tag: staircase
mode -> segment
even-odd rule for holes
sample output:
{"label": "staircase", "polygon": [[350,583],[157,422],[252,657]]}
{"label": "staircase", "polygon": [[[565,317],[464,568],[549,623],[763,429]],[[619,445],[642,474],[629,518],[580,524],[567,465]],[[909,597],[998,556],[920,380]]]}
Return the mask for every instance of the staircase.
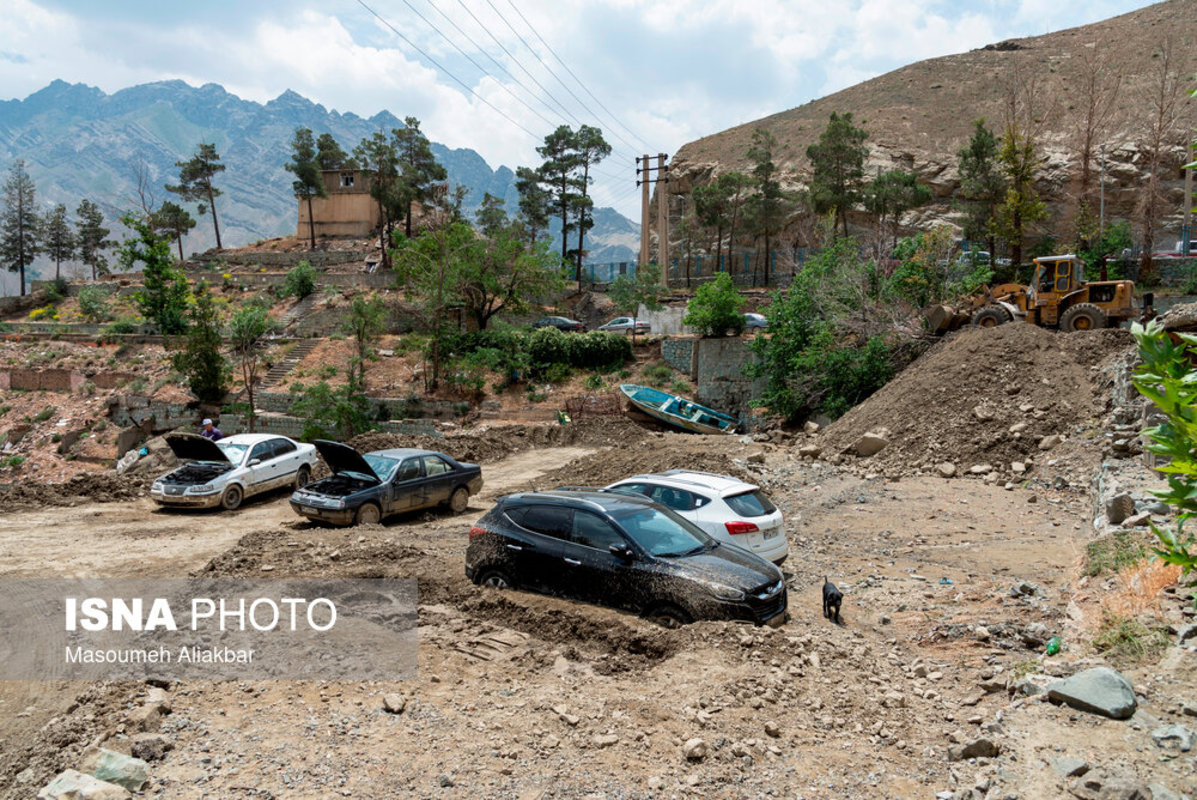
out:
{"label": "staircase", "polygon": [[281,316],[280,321],[280,329],[285,331],[298,319],[310,311],[317,300],[315,293],[312,293],[303,298],[290,309]]}
{"label": "staircase", "polygon": [[283,360],[273,365],[269,371],[258,380],[257,385],[258,390],[267,388],[281,382],[286,375],[309,354],[314,350],[321,340],[312,338],[301,340],[294,345]]}

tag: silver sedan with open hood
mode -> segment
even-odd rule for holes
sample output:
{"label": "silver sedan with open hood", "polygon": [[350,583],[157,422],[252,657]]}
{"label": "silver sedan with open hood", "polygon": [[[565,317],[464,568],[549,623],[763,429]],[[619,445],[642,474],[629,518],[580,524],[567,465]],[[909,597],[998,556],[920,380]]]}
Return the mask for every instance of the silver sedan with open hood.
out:
{"label": "silver sedan with open hood", "polygon": [[215,441],[193,434],[171,434],[166,437],[166,442],[183,465],[155,480],[151,488],[151,499],[164,506],[203,508],[218,506],[231,510],[237,508],[245,498],[267,491],[284,487],[300,487],[307,484],[318,459],[315,447],[282,436],[269,434],[238,434]]}

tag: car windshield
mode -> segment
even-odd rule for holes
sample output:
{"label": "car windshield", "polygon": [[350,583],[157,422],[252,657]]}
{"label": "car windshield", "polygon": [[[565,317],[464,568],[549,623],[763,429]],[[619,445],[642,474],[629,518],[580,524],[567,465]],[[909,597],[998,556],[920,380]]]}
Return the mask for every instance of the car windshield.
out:
{"label": "car windshield", "polygon": [[367,454],[362,457],[373,471],[381,480],[386,481],[399,462],[398,460],[391,458],[374,454]]}
{"label": "car windshield", "polygon": [[714,546],[714,540],[696,526],[672,512],[664,509],[645,507],[615,515],[615,519],[638,545],[655,556],[668,557],[695,553]]}
{"label": "car windshield", "polygon": [[229,462],[235,465],[241,464],[249,447],[248,445],[223,441],[219,441],[215,443],[229,461]]}
{"label": "car windshield", "polygon": [[747,517],[753,517],[764,516],[775,512],[776,508],[766,496],[758,490],[731,496],[725,498],[725,502],[739,515]]}

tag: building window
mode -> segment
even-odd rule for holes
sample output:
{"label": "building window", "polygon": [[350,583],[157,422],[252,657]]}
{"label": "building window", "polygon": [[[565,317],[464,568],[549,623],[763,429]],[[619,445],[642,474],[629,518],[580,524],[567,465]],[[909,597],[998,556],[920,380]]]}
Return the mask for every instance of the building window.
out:
{"label": "building window", "polygon": [[350,188],[354,186],[355,174],[350,172],[351,173],[341,173],[340,178],[340,186],[343,188]]}

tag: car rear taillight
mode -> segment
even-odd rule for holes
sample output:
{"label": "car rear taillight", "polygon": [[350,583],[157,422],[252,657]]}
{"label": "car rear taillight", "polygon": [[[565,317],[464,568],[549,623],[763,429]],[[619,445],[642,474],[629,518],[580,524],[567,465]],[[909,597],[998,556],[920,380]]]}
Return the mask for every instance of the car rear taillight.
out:
{"label": "car rear taillight", "polygon": [[753,523],[742,521],[729,521],[724,524],[729,534],[735,535],[759,532],[758,526]]}
{"label": "car rear taillight", "polygon": [[491,533],[488,529],[482,527],[474,526],[469,530],[469,539],[473,539],[483,535],[487,535]]}

